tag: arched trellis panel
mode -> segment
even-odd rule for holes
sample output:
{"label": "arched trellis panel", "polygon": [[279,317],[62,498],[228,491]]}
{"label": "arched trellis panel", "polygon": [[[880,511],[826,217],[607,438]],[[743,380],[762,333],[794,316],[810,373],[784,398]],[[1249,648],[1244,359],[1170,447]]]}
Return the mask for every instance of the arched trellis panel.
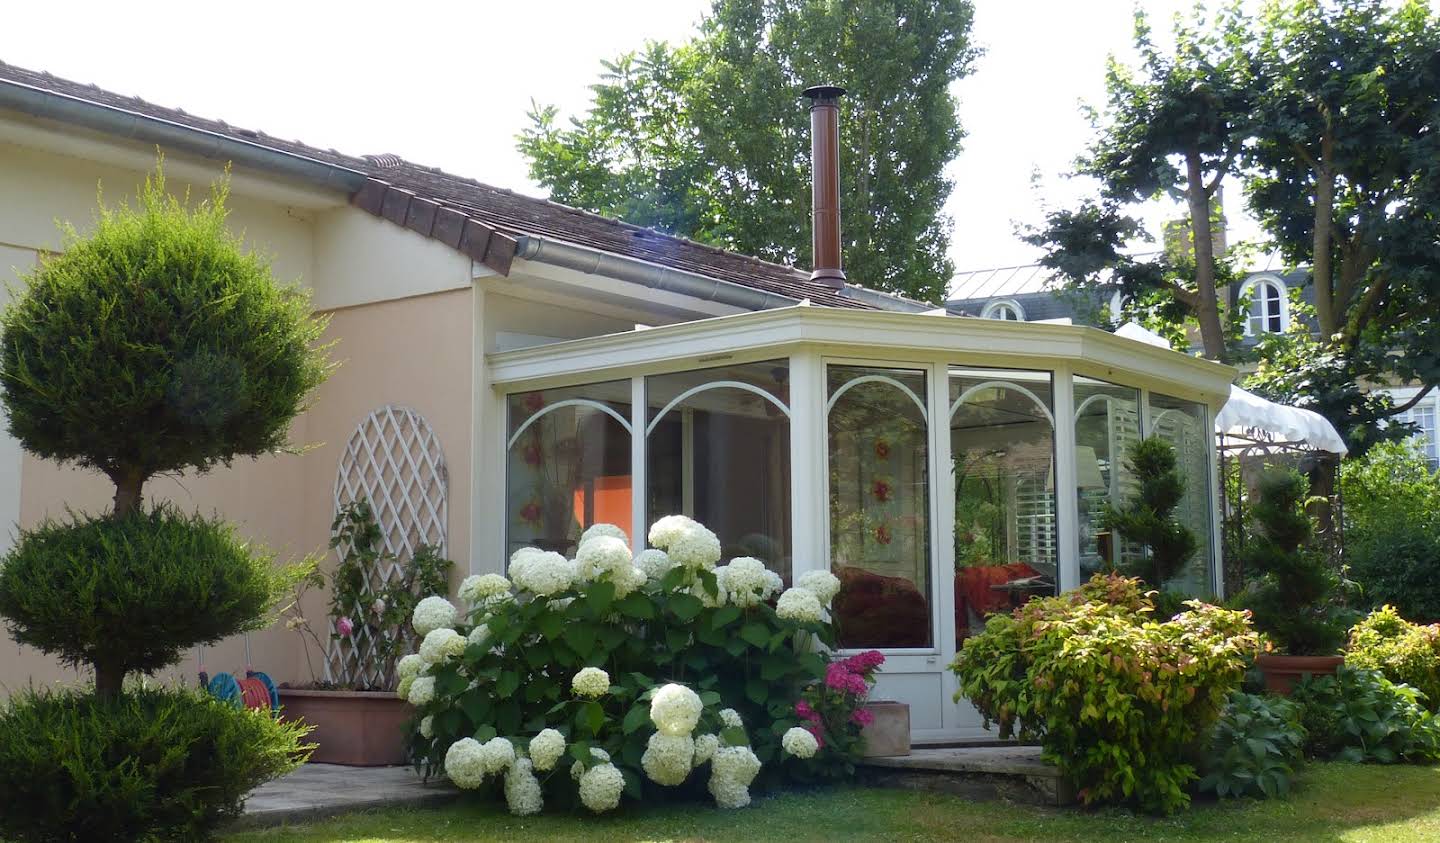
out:
{"label": "arched trellis panel", "polygon": [[[434,547],[444,556],[448,543],[448,469],[440,441],[425,418],[413,408],[386,404],[367,415],[351,436],[340,458],[334,489],[334,512],[357,500],[367,500],[381,532],[384,551],[389,558],[371,571],[367,587],[374,594],[403,575],[402,566],[422,546]],[[342,644],[332,641],[327,653],[326,672],[330,681],[381,688],[391,683],[390,666],[373,656],[378,646],[367,624],[356,623],[353,638]],[[370,606],[349,607],[357,617],[364,617]]]}

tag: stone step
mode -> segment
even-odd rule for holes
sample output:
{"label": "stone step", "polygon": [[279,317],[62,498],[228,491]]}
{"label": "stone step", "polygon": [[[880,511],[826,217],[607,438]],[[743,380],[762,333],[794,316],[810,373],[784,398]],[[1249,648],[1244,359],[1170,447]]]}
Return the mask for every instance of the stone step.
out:
{"label": "stone step", "polygon": [[976,799],[994,799],[1055,806],[1069,805],[1075,802],[1073,790],[1061,775],[1059,769],[1041,759],[1041,750],[1038,746],[994,745],[957,747],[915,747],[910,755],[868,758],[860,763],[861,781],[877,786],[945,792]]}

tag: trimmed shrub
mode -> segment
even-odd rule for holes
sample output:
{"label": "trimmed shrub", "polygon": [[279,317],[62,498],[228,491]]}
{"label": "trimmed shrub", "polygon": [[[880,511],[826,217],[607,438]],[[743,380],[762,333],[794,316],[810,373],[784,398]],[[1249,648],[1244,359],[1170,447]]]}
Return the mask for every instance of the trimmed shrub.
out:
{"label": "trimmed shrub", "polygon": [[1198,788],[1223,798],[1244,796],[1273,797],[1288,794],[1297,769],[1303,760],[1307,734],[1301,722],[1302,708],[1286,698],[1252,694],[1235,691],[1230,697],[1216,723],[1202,757],[1202,774]]}
{"label": "trimmed shrub", "polygon": [[124,516],[80,517],[72,523],[48,522],[22,533],[19,544],[0,566],[0,612],[15,640],[58,655],[64,663],[78,666],[96,664],[118,672],[150,672],[177,661],[185,647],[215,642],[239,630],[258,629],[267,624],[266,613],[284,593],[288,580],[267,555],[255,555],[227,523],[161,506]]}
{"label": "trimmed shrub", "polygon": [[1403,619],[1393,606],[1386,605],[1374,611],[1351,629],[1346,654],[1346,663],[1354,668],[1376,670],[1393,682],[1410,685],[1422,693],[1427,707],[1433,711],[1440,707],[1440,626],[1412,624]]}
{"label": "trimmed shrub", "polygon": [[1137,579],[1098,575],[1075,592],[1031,601],[1010,615],[992,615],[982,633],[967,639],[952,668],[960,678],[960,696],[968,697],[989,723],[998,723],[1000,735],[1040,741],[1044,756],[1075,784],[1084,803],[1129,802],[1149,811],[1168,813],[1188,805],[1187,786],[1198,776],[1187,755],[1214,724],[1228,695],[1239,685],[1259,642],[1244,613],[1190,601],[1188,610],[1161,624],[1152,618],[1153,607]]}
{"label": "trimmed shrub", "polygon": [[1292,469],[1271,469],[1259,480],[1259,496],[1251,511],[1252,533],[1241,554],[1246,569],[1259,574],[1236,599],[1239,604],[1251,610],[1255,624],[1278,648],[1291,655],[1332,655],[1339,649],[1353,614],[1338,605],[1339,578],[1328,566],[1324,553],[1312,545],[1313,519],[1305,510],[1309,487],[1305,477]]}
{"label": "trimmed shrub", "polygon": [[304,761],[311,748],[301,743],[308,728],[276,720],[267,713],[243,710],[198,692],[140,689],[108,702],[90,694],[45,692],[15,694],[0,710],[0,811],[0,838],[18,843],[49,843],[53,841],[192,841],[210,839],[218,825],[239,815],[245,795],[257,785],[290,771]]}
{"label": "trimmed shrub", "polygon": [[1440,759],[1440,722],[1420,704],[1421,694],[1410,686],[1393,683],[1378,672],[1342,665],[1334,676],[1308,677],[1295,686],[1290,697],[1303,707],[1303,723],[1308,734],[1307,755],[1353,762],[1395,763],[1402,760],[1429,761]]}
{"label": "trimmed shrub", "polygon": [[469,577],[458,589],[466,611],[439,597],[428,597],[415,608],[414,627],[423,638],[418,653],[401,660],[399,694],[417,707],[409,746],[417,768],[428,775],[443,772],[464,789],[503,791],[513,813],[532,813],[543,801],[579,802],[595,812],[614,809],[620,803],[587,791],[586,777],[606,794],[617,781],[629,799],[683,792],[704,782],[721,807],[746,805],[751,782],[765,770],[769,779],[786,770],[808,780],[821,777],[819,767],[853,762],[861,723],[848,717],[814,722],[796,708],[806,686],[842,684],[852,693],[868,686],[875,664],[846,663],[844,676],[827,676],[828,659],[813,647],[814,640],[833,647],[834,631],[824,615],[840,584],[829,572],[809,572],[790,590],[756,558],[739,558],[716,568],[722,548],[712,532],[680,515],[659,520],[649,533],[653,548],[633,558],[622,532],[610,525],[594,525],[582,537],[575,560],[527,547],[511,557],[510,579],[494,574]]}
{"label": "trimmed shrub", "polygon": [[[1178,467],[1174,447],[1164,440],[1153,437],[1132,443],[1127,456],[1127,467],[1138,483],[1137,492],[1121,506],[1106,505],[1101,518],[1101,525],[1120,534],[1125,539],[1145,546],[1146,554],[1141,558],[1123,561],[1119,570],[1125,575],[1139,578],[1163,594],[1167,583],[1177,575],[1199,546],[1194,532],[1176,519],[1174,512],[1184,497],[1185,479]],[[1171,597],[1165,600],[1165,609],[1178,609],[1182,600]]]}

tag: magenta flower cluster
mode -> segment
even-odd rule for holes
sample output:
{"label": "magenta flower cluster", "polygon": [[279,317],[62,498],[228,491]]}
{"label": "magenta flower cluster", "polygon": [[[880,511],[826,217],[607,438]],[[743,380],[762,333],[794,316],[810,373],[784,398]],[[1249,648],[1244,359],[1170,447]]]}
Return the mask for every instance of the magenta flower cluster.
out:
{"label": "magenta flower cluster", "polygon": [[873,714],[864,707],[877,669],[884,661],[884,655],[872,649],[829,664],[826,669],[823,683],[812,685],[805,690],[803,698],[796,703],[795,710],[802,726],[814,736],[821,747],[826,745],[828,736],[832,742],[839,740],[842,747],[854,747],[858,739],[858,730],[874,721]]}

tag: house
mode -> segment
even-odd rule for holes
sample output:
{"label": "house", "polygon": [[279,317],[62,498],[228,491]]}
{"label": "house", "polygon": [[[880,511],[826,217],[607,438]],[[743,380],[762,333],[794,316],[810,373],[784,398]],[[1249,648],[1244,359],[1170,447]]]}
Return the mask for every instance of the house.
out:
{"label": "house", "polygon": [[[786,578],[830,565],[845,583],[834,609],[845,647],[881,648],[889,654],[878,694],[910,702],[916,739],[953,739],[982,734],[976,712],[952,701],[956,681],[947,669],[958,643],[985,614],[1034,594],[1073,586],[1105,560],[1129,551],[1097,526],[1099,506],[1131,488],[1120,456],[1134,438],[1158,434],[1176,443],[1195,482],[1182,509],[1203,541],[1178,585],[1200,594],[1219,590],[1213,416],[1225,401],[1234,369],[1080,326],[962,318],[846,281],[839,256],[838,172],[817,155],[814,271],[772,264],[478,183],[385,154],[358,157],[312,147],[16,67],[0,66],[0,272],[8,282],[61,245],[54,220],[91,220],[97,183],[111,200],[131,192],[163,149],[172,188],[203,188],[231,164],[233,227],[273,256],[276,273],[308,286],[343,362],[291,433],[313,449],[152,484],[150,495],[228,515],[249,535],[290,557],[324,548],[337,506],[362,495],[372,500],[394,553],[437,544],[467,572],[504,572],[510,552],[527,544],[570,553],[583,526],[599,521],[618,523],[642,543],[649,520],[678,511],[716,530],[728,556],[757,556]],[[32,458],[0,436],[0,523],[28,526],[72,508],[98,510],[108,497],[102,478]],[[275,628],[250,636],[248,661],[282,681],[309,679],[296,634]],[[0,647],[0,687],[75,679],[41,654],[12,645]],[[810,89],[816,146],[835,149],[839,89]],[[243,641],[229,641],[202,656],[211,671],[243,667]],[[323,626],[323,597],[314,596],[305,615]]]}

